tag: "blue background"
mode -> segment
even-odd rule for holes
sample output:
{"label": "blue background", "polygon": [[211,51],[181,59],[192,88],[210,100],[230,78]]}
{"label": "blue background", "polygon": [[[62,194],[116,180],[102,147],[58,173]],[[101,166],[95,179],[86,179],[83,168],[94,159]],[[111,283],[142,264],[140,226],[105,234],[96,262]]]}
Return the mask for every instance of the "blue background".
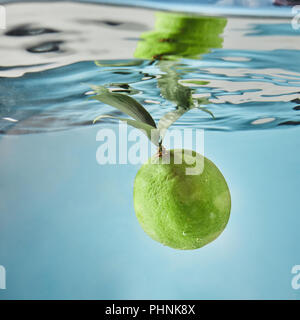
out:
{"label": "blue background", "polygon": [[287,299],[299,299],[300,292],[291,288],[291,266],[300,264],[299,247],[300,240],[299,191],[299,129],[253,131],[228,133],[205,132],[205,153],[221,170],[228,182],[232,196],[232,211],[229,223],[222,235],[214,242],[198,250],[192,251],[179,251],[160,245],[149,238],[140,227],[134,214],[132,196],[134,179],[139,166],[127,165],[98,165],[95,155],[99,144],[95,139],[98,128],[92,127],[63,132],[37,135],[5,136],[0,141],[2,153],[0,160],[0,219],[1,223],[0,242],[0,261],[7,269],[7,290],[0,290],[0,299],[189,299]]}

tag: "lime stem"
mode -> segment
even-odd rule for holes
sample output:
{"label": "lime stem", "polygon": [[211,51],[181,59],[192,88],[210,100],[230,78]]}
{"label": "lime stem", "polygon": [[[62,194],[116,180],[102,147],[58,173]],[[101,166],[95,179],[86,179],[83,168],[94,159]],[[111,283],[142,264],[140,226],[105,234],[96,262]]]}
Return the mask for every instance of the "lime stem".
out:
{"label": "lime stem", "polygon": [[165,152],[165,149],[162,144],[162,141],[160,141],[159,144],[157,154],[159,158],[161,158]]}

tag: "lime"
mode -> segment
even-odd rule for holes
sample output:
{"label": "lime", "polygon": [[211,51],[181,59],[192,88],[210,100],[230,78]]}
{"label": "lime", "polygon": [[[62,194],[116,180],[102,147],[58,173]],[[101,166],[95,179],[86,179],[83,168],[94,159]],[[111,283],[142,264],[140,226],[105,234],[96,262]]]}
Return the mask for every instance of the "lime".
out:
{"label": "lime", "polygon": [[[231,203],[230,193],[226,182],[222,174],[213,162],[194,151],[176,150],[169,150],[168,157],[156,155],[141,167],[136,176],[134,184],[134,206],[137,218],[145,232],[153,239],[167,246],[177,249],[187,250],[199,248],[211,242],[219,236],[227,224],[230,215]],[[187,174],[187,169],[195,167],[195,157],[203,160],[204,167],[201,174],[193,175]],[[182,164],[175,160],[181,156]]]}
{"label": "lime", "polygon": [[222,47],[223,38],[219,36],[222,34],[228,19],[216,17],[205,17],[169,12],[157,12],[154,30],[146,32],[141,35],[141,41],[139,41],[134,55],[136,58],[147,59],[157,59],[164,56],[177,58],[186,57],[198,57],[200,54],[209,53],[211,48],[217,48]]}

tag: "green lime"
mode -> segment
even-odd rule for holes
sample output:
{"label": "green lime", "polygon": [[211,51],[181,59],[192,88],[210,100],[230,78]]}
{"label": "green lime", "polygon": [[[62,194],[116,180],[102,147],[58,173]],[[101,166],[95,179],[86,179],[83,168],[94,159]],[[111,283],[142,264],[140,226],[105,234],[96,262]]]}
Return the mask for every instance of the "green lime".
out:
{"label": "green lime", "polygon": [[136,58],[147,59],[159,59],[162,57],[175,58],[188,57],[192,58],[197,57],[201,54],[210,52],[211,48],[217,48],[222,47],[223,38],[219,36],[222,34],[228,19],[216,17],[205,17],[169,12],[157,12],[154,30],[146,32],[141,35],[141,41],[139,41],[134,55]]}
{"label": "green lime", "polygon": [[[141,168],[136,176],[134,184],[134,206],[137,218],[145,232],[153,239],[167,246],[178,249],[186,250],[199,248],[211,242],[219,236],[227,224],[230,215],[231,203],[230,193],[226,182],[222,174],[213,162],[192,150],[187,154],[185,150],[169,150],[169,157],[161,157],[155,156],[151,158]],[[187,170],[195,167],[195,157],[202,160],[202,174],[187,174]],[[182,159],[182,163],[178,163],[178,159]]]}

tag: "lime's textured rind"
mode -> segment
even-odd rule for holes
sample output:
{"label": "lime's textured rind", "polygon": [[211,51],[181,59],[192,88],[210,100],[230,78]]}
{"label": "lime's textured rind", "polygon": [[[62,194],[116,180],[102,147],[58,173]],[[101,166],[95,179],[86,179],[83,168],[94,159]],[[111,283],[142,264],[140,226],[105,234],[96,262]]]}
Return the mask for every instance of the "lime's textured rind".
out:
{"label": "lime's textured rind", "polygon": [[[174,159],[178,154],[182,154],[183,150],[169,150],[170,154],[171,164],[163,164],[164,160],[153,157],[145,164],[140,169],[136,176],[134,184],[134,206],[137,218],[145,232],[153,239],[167,246],[177,249],[187,250],[199,248],[209,243],[218,237],[222,232],[226,226],[229,219],[231,206],[231,199],[229,190],[226,182],[222,174],[216,166],[208,159],[198,154],[197,156],[204,158],[204,171],[199,175],[186,175],[186,168],[193,167],[188,160],[189,157],[195,157],[196,153],[193,151],[191,155],[186,157],[182,164],[174,164]],[[156,162],[154,165],[150,162]]]}

